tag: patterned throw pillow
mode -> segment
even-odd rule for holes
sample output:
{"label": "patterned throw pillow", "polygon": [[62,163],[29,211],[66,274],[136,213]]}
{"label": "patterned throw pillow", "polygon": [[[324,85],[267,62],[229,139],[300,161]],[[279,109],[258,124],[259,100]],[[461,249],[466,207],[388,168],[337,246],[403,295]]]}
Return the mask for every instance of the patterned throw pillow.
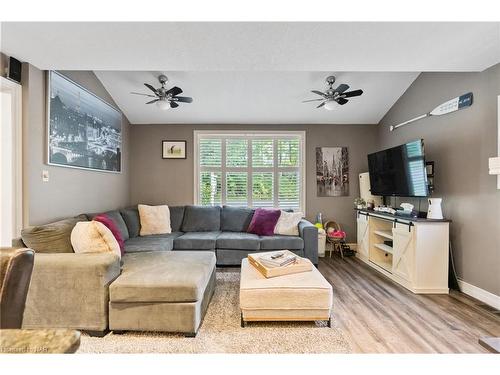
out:
{"label": "patterned throw pillow", "polygon": [[280,235],[293,235],[298,236],[299,234],[298,225],[301,220],[304,216],[302,212],[290,212],[282,211],[278,221],[274,230],[274,233]]}
{"label": "patterned throw pillow", "polygon": [[89,222],[80,222],[76,224],[71,233],[71,243],[75,253],[87,253],[110,252],[114,253],[121,258],[121,252],[118,243],[110,230],[103,223],[96,221],[91,221]]}
{"label": "patterned throw pillow", "polygon": [[249,233],[266,236],[271,236],[274,234],[274,230],[280,216],[281,212],[280,210],[265,209],[261,208],[257,208],[255,211],[247,231]]}
{"label": "patterned throw pillow", "polygon": [[106,214],[99,214],[92,219],[105,225],[111,232],[117,241],[120,248],[121,254],[123,257],[124,253],[124,241],[122,237],[122,235],[117,225],[111,217],[110,217]]}
{"label": "patterned throw pillow", "polygon": [[170,211],[168,205],[151,206],[140,204],[139,203],[138,208],[141,228],[140,229],[140,236],[159,234],[164,234],[171,233]]}

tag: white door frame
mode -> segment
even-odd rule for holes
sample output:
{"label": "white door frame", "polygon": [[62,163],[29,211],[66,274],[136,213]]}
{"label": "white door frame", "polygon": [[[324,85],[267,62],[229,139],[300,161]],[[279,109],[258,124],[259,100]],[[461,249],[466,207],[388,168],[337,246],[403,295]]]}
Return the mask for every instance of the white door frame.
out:
{"label": "white door frame", "polygon": [[[23,226],[23,182],[22,159],[22,85],[0,76],[0,92],[10,94],[11,96],[11,116],[12,124],[10,137],[12,144],[12,175],[11,179],[12,187],[12,238],[20,237],[20,233]],[[2,180],[5,181],[4,177]]]}

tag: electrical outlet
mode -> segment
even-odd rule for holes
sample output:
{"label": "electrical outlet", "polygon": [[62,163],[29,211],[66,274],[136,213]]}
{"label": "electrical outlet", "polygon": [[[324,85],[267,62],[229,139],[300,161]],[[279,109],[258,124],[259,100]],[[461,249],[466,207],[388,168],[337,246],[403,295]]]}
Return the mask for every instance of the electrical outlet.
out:
{"label": "electrical outlet", "polygon": [[49,182],[49,171],[47,170],[43,170],[42,173],[42,181],[45,182]]}

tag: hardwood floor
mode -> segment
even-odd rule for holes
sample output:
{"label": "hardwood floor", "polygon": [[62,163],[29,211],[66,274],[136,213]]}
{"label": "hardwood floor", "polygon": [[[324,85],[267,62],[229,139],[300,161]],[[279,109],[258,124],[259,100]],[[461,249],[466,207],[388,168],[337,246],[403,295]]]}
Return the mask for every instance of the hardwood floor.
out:
{"label": "hardwood floor", "polygon": [[492,309],[461,293],[453,291],[448,295],[416,295],[388,279],[366,265],[361,261],[353,257],[342,259],[335,255],[331,258],[320,258],[318,269],[333,286],[334,300],[333,312],[336,325],[342,329],[350,342],[354,352],[363,353],[488,353],[478,342],[479,336],[500,336],[500,316],[495,314]]}

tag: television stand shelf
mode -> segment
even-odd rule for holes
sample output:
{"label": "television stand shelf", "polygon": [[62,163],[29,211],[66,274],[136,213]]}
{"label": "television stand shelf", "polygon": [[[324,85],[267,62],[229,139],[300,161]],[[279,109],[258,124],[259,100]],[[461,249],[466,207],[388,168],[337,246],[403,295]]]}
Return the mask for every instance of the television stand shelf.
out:
{"label": "television stand shelf", "polygon": [[409,218],[368,210],[357,210],[357,257],[374,269],[413,292],[419,294],[448,294],[448,286],[449,220],[431,220],[419,218]]}

